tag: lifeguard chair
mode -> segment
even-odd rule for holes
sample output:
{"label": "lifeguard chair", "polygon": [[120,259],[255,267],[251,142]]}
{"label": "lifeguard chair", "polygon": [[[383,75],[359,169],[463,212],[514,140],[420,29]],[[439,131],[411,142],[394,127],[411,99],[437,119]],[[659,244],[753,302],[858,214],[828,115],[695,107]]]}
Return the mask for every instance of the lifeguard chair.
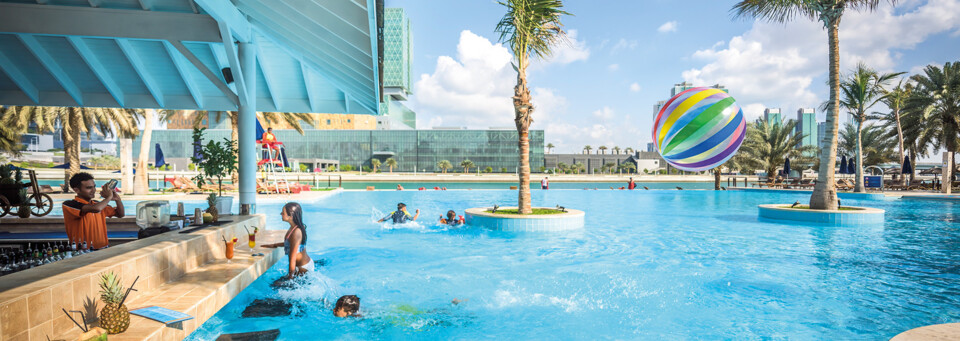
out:
{"label": "lifeguard chair", "polygon": [[[287,179],[287,172],[284,166],[285,150],[282,142],[276,140],[272,141],[262,141],[263,133],[260,133],[256,142],[261,147],[258,156],[260,159],[257,164],[263,180],[262,184],[258,181],[257,192],[264,193],[291,193],[291,188]],[[258,121],[257,124],[260,132],[263,131]],[[274,157],[274,151],[277,151],[278,158]]]}

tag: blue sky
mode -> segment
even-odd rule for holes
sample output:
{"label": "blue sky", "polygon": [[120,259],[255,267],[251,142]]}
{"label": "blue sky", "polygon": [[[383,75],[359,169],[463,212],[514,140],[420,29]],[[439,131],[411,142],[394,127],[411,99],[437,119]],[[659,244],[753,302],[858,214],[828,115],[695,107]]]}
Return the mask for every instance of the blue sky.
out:
{"label": "blue sky", "polygon": [[[729,10],[737,1],[579,1],[566,1],[566,10],[575,15],[562,19],[571,37],[550,60],[540,61],[531,67],[529,79],[537,109],[533,129],[546,129],[546,142],[557,145],[555,152],[579,152],[585,144],[641,148],[650,140],[652,109],[656,101],[667,99],[672,84],[688,80],[697,85],[725,84],[751,119],[757,117],[765,107],[779,107],[792,117],[799,107],[815,107],[827,98],[826,79],[827,53],[826,34],[821,24],[803,18],[787,24],[773,24],[746,19],[734,19]],[[494,28],[503,12],[503,7],[490,0],[427,1],[423,0],[386,0],[386,7],[403,7],[412,21],[414,38],[414,93],[407,105],[418,112],[418,127],[457,126],[476,128],[512,126],[512,105],[509,98],[515,81],[507,49],[498,45]],[[841,62],[844,72],[861,60],[878,70],[919,72],[925,64],[960,60],[960,0],[905,0],[894,9],[887,4],[872,14],[848,12],[841,25]]]}

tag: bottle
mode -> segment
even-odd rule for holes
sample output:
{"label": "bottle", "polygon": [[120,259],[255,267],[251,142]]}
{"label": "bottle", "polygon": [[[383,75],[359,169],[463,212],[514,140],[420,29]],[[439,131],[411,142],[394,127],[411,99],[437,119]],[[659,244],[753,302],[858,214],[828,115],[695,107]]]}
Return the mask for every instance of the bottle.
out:
{"label": "bottle", "polygon": [[82,248],[81,252],[82,254],[89,253],[90,251],[88,248],[87,242],[85,241],[83,241],[82,244]]}
{"label": "bottle", "polygon": [[73,255],[74,256],[78,255],[77,243],[73,242],[71,244],[71,252]]}
{"label": "bottle", "polygon": [[54,261],[58,261],[63,259],[62,258],[60,254],[60,247],[59,247],[56,242],[53,246],[53,255]]}
{"label": "bottle", "polygon": [[30,244],[29,242],[26,250],[26,254],[31,258],[32,258],[34,253],[31,242]]}

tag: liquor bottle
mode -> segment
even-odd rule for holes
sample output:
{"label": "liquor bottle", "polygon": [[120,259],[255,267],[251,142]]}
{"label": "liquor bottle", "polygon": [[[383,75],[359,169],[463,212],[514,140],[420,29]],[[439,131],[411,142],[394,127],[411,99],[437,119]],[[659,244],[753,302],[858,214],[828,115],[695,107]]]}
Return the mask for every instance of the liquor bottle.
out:
{"label": "liquor bottle", "polygon": [[28,255],[28,258],[32,258],[34,253],[31,242],[30,244],[29,242],[26,250],[26,254]]}
{"label": "liquor bottle", "polygon": [[78,254],[77,243],[73,242],[71,244],[71,252],[73,256],[77,256]]}
{"label": "liquor bottle", "polygon": [[59,243],[54,243],[53,248],[53,257],[54,261],[57,261],[62,260],[62,257],[60,253],[60,248],[58,244]]}

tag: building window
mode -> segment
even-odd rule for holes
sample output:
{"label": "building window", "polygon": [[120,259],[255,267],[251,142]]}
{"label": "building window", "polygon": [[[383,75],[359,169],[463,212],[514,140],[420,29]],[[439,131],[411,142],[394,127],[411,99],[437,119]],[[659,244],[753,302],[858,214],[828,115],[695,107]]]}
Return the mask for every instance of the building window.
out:
{"label": "building window", "polygon": [[347,119],[347,123],[351,123],[351,119]]}
{"label": "building window", "polygon": [[332,124],[331,123],[331,120],[329,119],[326,120],[328,125]]}

